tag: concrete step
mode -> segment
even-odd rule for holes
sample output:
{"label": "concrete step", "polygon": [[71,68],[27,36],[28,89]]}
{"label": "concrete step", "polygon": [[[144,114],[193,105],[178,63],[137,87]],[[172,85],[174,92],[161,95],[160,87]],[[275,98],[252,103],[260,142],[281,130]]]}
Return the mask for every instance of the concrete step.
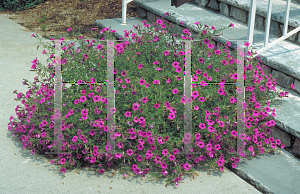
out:
{"label": "concrete step", "polygon": [[[250,6],[251,1],[247,0],[241,0],[237,1],[231,0],[218,0],[220,1],[212,0],[193,0],[189,2],[191,3],[210,10],[225,16],[236,19],[248,25]],[[282,36],[284,27],[285,15],[286,6],[287,0],[274,0],[272,4],[270,30],[269,32],[274,35]],[[268,2],[267,0],[257,0],[255,22],[255,28],[260,30],[265,31],[265,27],[267,22]],[[300,26],[300,16],[299,14],[300,4],[295,2],[291,2],[290,6],[289,19],[289,23],[287,33],[291,31]],[[293,43],[300,44],[300,32],[297,33],[287,39]]]}
{"label": "concrete step", "polygon": [[[276,106],[276,119],[269,114],[276,123],[276,125],[271,127],[272,132],[268,135],[276,139],[280,139],[282,144],[287,146],[283,149],[278,146],[278,149],[274,155],[270,154],[260,155],[255,158],[249,159],[245,159],[246,163],[242,162],[234,169],[230,169],[250,184],[254,186],[260,191],[264,193],[299,193],[300,189],[300,176],[300,126],[298,122],[300,118],[299,112],[300,108],[300,81],[299,61],[300,48],[298,44],[288,41],[283,41],[259,55],[262,62],[268,68],[265,73],[276,79],[277,83],[276,90],[283,90],[289,92],[288,98],[279,99],[278,104],[269,107],[272,109]],[[235,27],[223,31],[223,35],[216,37],[216,43],[225,44],[228,39],[233,39],[238,40],[247,38],[247,24],[241,22],[233,18],[229,18],[220,14],[191,3],[187,3],[178,8],[171,6],[170,0],[155,0],[151,1],[145,0],[134,0],[133,3],[139,5],[138,13],[139,17],[127,18],[127,25],[121,25],[122,18],[98,20],[94,23],[102,28],[111,27],[112,30],[116,30],[116,37],[121,37],[125,39],[123,31],[133,29],[133,25],[138,25],[143,26],[142,21],[147,21],[151,24],[161,17],[173,23],[181,21],[186,25],[181,28],[193,29],[189,31],[194,35],[200,33],[193,23],[198,22],[209,26],[213,26],[217,29],[228,26],[232,22]],[[255,28],[253,44],[254,51],[258,50],[263,47],[264,31]],[[269,44],[280,37],[270,33],[269,40]],[[175,19],[164,15],[165,12],[174,13]],[[236,42],[231,41],[230,49],[236,49]],[[286,88],[293,83],[296,88],[292,91]]]}

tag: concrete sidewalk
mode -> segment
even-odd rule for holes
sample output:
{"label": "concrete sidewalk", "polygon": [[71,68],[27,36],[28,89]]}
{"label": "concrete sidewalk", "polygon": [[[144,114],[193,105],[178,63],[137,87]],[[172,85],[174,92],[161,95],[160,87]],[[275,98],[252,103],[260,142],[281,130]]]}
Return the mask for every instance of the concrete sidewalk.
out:
{"label": "concrete sidewalk", "polygon": [[78,170],[79,174],[75,173],[74,171],[65,173],[65,179],[58,171],[57,165],[50,164],[49,160],[40,155],[33,155],[29,149],[24,149],[22,144],[12,137],[12,132],[8,131],[9,116],[16,117],[15,110],[16,106],[22,104],[13,100],[17,97],[13,93],[14,89],[25,94],[28,90],[27,86],[22,85],[23,79],[27,79],[32,82],[37,73],[29,71],[33,61],[36,57],[42,64],[46,66],[47,55],[42,55],[42,46],[37,50],[39,40],[30,36],[34,33],[0,14],[0,122],[0,146],[1,150],[0,155],[0,193],[4,194],[17,193],[100,193],[189,193],[211,193],[250,194],[262,193],[232,172],[225,168],[225,173],[212,173],[208,175],[206,170],[196,171],[199,176],[194,179],[187,177],[183,178],[177,187],[169,185],[166,189],[164,181],[155,181],[151,182],[145,178],[134,178],[124,179],[118,174],[112,177],[107,177],[114,171],[105,172],[104,175],[100,175],[86,169]]}

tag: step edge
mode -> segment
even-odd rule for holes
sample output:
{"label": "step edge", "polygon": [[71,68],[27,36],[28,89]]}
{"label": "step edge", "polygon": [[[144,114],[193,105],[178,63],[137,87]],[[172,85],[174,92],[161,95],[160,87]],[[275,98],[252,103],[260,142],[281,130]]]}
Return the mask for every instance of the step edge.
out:
{"label": "step edge", "polygon": [[[237,165],[237,167],[236,168],[232,168],[232,166],[227,163],[226,165],[225,163],[225,167],[250,184],[260,191],[264,193],[273,193],[268,187],[264,185],[258,180],[253,177],[251,173],[246,172]],[[267,154],[271,156],[271,155],[275,155],[276,152],[280,154],[276,154],[277,155],[282,158],[287,158],[287,156],[292,158],[292,160],[296,160],[300,163],[300,159],[296,158],[295,157],[293,154],[286,150],[281,148],[276,148],[273,154],[267,153],[269,152],[264,152],[264,154],[260,154],[257,156],[263,156]],[[290,168],[289,164],[288,166],[287,164],[286,168]],[[255,157],[251,156],[251,160]],[[274,160],[272,161],[276,163],[276,160]],[[272,150],[271,148],[270,150]],[[240,162],[239,164],[241,164]]]}
{"label": "step edge", "polygon": [[236,168],[232,168],[232,166],[230,164],[226,163],[225,166],[226,168],[235,174],[246,182],[254,187],[258,190],[263,193],[272,194],[274,194],[269,188],[261,183],[250,174],[244,171],[237,166]]}

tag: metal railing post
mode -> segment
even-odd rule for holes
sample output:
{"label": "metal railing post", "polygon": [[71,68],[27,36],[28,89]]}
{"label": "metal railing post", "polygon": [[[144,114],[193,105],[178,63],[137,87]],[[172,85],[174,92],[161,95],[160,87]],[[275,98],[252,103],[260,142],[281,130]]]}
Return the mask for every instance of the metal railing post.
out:
{"label": "metal railing post", "polygon": [[266,47],[268,43],[269,31],[270,27],[271,15],[272,4],[272,0],[269,0],[268,5],[268,12],[267,19],[266,23],[267,21],[265,28],[265,34],[264,47]]}
{"label": "metal railing post", "polygon": [[126,18],[127,8],[127,4],[133,1],[134,0],[122,0],[122,21],[121,25],[127,25],[126,22]]}
{"label": "metal railing post", "polygon": [[261,48],[260,50],[256,51],[258,53],[254,55],[253,57],[254,59],[257,55],[266,50],[277,44],[283,40],[284,40],[294,34],[298,32],[299,30],[300,32],[300,26],[298,27],[287,34],[276,40],[265,47]]}
{"label": "metal railing post", "polygon": [[287,32],[288,22],[289,16],[290,2],[292,0],[287,0],[286,8],[285,19],[284,25],[283,36],[285,36]]}
{"label": "metal railing post", "polygon": [[256,7],[256,0],[251,0],[250,5],[249,17],[248,22],[248,31],[247,38],[249,41],[250,45],[252,45],[253,41],[254,24],[255,19]]}
{"label": "metal railing post", "polygon": [[[272,0],[269,0],[268,6],[268,10],[267,21],[265,29],[265,34],[264,47],[257,51],[253,58],[254,58],[259,54],[264,51],[265,51],[273,46],[286,39],[293,35],[299,31],[300,31],[300,26],[293,30],[287,34],[288,23],[290,6],[290,0],[287,0],[285,18],[283,33],[283,36],[279,38],[273,42],[269,44],[268,43],[269,33],[271,16],[272,2]],[[250,45],[254,45],[252,44],[253,40],[253,34],[255,17],[256,5],[256,0],[251,0],[250,7],[249,17],[248,26],[248,37]]]}

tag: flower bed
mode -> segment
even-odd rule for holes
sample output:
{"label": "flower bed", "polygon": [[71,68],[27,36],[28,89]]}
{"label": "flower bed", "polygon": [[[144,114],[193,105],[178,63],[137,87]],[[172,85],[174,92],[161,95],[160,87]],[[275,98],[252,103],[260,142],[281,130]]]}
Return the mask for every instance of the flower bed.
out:
{"label": "flower bed", "polygon": [[[23,85],[30,85],[30,89],[26,95],[19,93],[16,100],[21,101],[27,111],[22,110],[17,113],[19,121],[11,116],[8,129],[13,131],[25,145],[32,149],[33,154],[35,150],[50,151],[58,144],[54,139],[60,129],[62,141],[61,151],[71,154],[59,154],[59,159],[50,162],[60,165],[61,172],[81,166],[87,162],[100,167],[96,170],[102,174],[116,165],[122,172],[126,172],[125,176],[131,171],[137,175],[143,175],[148,174],[155,178],[167,178],[166,182],[178,184],[181,176],[192,173],[197,165],[207,165],[212,169],[224,170],[225,164],[230,164],[234,169],[240,160],[239,156],[229,153],[236,151],[236,139],[245,139],[245,150],[250,151],[254,157],[263,153],[270,143],[274,150],[281,143],[278,138],[274,144],[274,137],[268,137],[270,127],[276,123],[268,117],[269,108],[278,92],[274,93],[276,82],[264,75],[257,58],[247,60],[244,70],[245,90],[245,101],[243,105],[246,116],[243,121],[238,121],[235,94],[243,92],[236,79],[243,78],[237,71],[242,62],[231,57],[227,46],[214,48],[209,39],[222,30],[217,30],[212,33],[208,31],[215,28],[204,25],[201,42],[193,44],[191,55],[192,67],[186,62],[188,54],[185,50],[185,43],[176,47],[166,43],[165,31],[160,32],[161,36],[152,35],[148,30],[136,29],[143,35],[139,38],[135,32],[131,34],[132,42],[126,41],[115,45],[115,55],[114,60],[117,65],[112,73],[116,74],[115,89],[115,108],[110,109],[110,113],[115,113],[115,129],[110,128],[107,123],[107,110],[111,105],[107,98],[108,94],[103,84],[95,85],[107,81],[107,53],[105,41],[98,43],[94,40],[83,40],[80,49],[75,50],[71,45],[62,45],[62,62],[64,82],[76,82],[79,86],[73,85],[68,88],[63,86],[62,95],[62,118],[63,123],[59,129],[55,129],[53,122],[56,117],[54,113],[54,54],[49,55],[53,62],[46,67],[40,65],[38,61],[34,59],[32,69],[37,71],[38,75],[32,84],[26,80]],[[191,99],[184,95],[183,80],[185,73],[181,70],[191,68],[192,82],[200,81],[198,85],[193,83]],[[192,125],[188,125],[184,118],[186,103],[191,103],[191,117]],[[238,137],[236,128],[238,122],[245,122],[245,133]],[[116,142],[115,149],[116,153],[110,153],[112,144],[108,143],[109,138]],[[157,20],[157,24],[165,30],[166,26],[161,20]],[[238,149],[236,153],[247,158],[242,149]],[[114,40],[109,33],[105,32],[109,40]],[[181,39],[193,39],[187,35]],[[208,85],[215,80],[217,85]],[[35,83],[43,81],[40,87]],[[125,36],[129,38],[129,33],[125,31]],[[93,51],[93,43],[98,44]],[[72,72],[76,67],[78,74]],[[247,56],[253,56],[249,50]],[[183,33],[189,34],[188,28]],[[53,52],[54,45],[49,47]],[[187,132],[186,127],[193,130]],[[146,29],[151,25],[145,24]],[[235,27],[232,23],[228,27]],[[231,82],[231,86],[224,85]],[[124,165],[127,161],[130,166]],[[249,47],[249,42],[244,44]],[[44,49],[43,53],[49,54]],[[245,55],[241,50],[240,55]]]}

